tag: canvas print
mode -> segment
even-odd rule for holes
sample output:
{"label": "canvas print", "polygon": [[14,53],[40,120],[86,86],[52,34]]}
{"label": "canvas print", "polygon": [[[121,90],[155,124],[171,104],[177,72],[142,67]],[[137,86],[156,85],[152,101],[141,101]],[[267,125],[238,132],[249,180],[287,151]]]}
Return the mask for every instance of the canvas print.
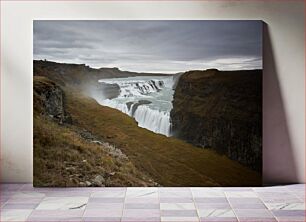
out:
{"label": "canvas print", "polygon": [[34,187],[53,187],[156,186],[261,186],[262,154],[262,21],[181,20],[34,20],[33,25],[33,100]]}

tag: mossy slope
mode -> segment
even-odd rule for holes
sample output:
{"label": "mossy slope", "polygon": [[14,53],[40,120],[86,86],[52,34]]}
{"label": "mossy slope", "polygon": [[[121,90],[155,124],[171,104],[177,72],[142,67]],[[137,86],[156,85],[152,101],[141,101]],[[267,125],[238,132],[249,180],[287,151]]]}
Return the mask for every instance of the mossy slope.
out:
{"label": "mossy slope", "polygon": [[205,149],[200,149],[178,139],[168,137],[156,134],[148,130],[138,127],[136,122],[133,119],[117,110],[99,105],[95,100],[70,90],[66,90],[67,100],[67,109],[73,119],[78,121],[75,124],[92,132],[112,144],[121,148],[139,170],[146,173],[162,186],[248,186],[261,184],[261,178],[259,174],[229,159],[225,156],[220,155],[211,150]]}

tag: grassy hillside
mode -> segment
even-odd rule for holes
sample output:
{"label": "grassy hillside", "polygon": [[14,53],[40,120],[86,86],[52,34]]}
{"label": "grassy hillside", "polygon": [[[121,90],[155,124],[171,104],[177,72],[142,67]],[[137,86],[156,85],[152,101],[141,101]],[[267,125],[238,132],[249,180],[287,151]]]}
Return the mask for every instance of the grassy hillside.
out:
{"label": "grassy hillside", "polygon": [[99,105],[95,100],[84,96],[74,91],[66,89],[67,105],[67,110],[71,115],[77,126],[84,128],[108,142],[120,148],[140,171],[146,173],[162,186],[238,186],[261,185],[261,178],[259,174],[242,166],[238,163],[218,154],[211,150],[203,149],[199,149],[189,144],[177,139],[159,135],[145,129],[139,128],[133,119],[119,111]]}
{"label": "grassy hillside", "polygon": [[[64,115],[55,116],[50,114],[50,112],[58,113],[63,111],[60,89],[55,83],[43,77],[34,77],[34,141],[34,186],[153,186],[156,184],[146,174],[137,170],[131,161],[120,150],[109,144],[99,141],[100,137],[95,137],[89,132],[72,124],[62,123],[59,118],[65,119]],[[47,104],[52,104],[53,110],[48,110]]]}

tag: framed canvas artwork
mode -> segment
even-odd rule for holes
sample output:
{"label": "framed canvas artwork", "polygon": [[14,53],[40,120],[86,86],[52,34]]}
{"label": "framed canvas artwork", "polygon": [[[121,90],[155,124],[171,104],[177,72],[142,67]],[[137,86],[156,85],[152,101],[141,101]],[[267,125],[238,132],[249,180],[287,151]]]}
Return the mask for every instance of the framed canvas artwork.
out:
{"label": "framed canvas artwork", "polygon": [[262,183],[262,38],[263,22],[254,20],[92,20],[34,20],[33,25],[33,86],[34,152],[34,187],[60,187],[75,186],[80,187],[123,186],[258,186]]}

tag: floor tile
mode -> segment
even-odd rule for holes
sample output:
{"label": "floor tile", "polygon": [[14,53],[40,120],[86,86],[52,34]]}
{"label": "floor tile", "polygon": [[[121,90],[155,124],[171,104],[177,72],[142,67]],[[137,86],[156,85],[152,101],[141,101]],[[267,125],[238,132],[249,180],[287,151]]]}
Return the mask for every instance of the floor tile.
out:
{"label": "floor tile", "polygon": [[296,196],[296,197],[304,202],[305,202],[305,191],[301,191],[303,192],[291,192],[292,194]]}
{"label": "floor tile", "polygon": [[277,217],[304,217],[305,219],[305,210],[273,210],[272,213]]}
{"label": "floor tile", "polygon": [[161,222],[199,222],[199,218],[197,217],[161,217]]}
{"label": "floor tile", "polygon": [[121,221],[122,222],[159,222],[161,221],[160,217],[141,217],[143,218],[137,217],[123,217]]}
{"label": "floor tile", "polygon": [[301,200],[296,197],[296,196],[288,192],[286,193],[268,192],[260,192],[262,193],[258,193],[258,195],[263,202],[268,203],[292,203],[301,202]]}
{"label": "floor tile", "polygon": [[195,210],[161,210],[161,216],[164,217],[197,217],[197,211]]}
{"label": "floor tile", "polygon": [[200,217],[205,217],[203,218],[212,217],[235,217],[235,215],[233,211],[234,210],[228,209],[199,209],[198,212]]}
{"label": "floor tile", "polygon": [[123,217],[130,218],[145,218],[160,217],[160,210],[158,209],[124,209],[123,213]]}
{"label": "floor tile", "polygon": [[228,198],[230,205],[233,209],[267,209],[266,205],[259,199],[257,198]]}
{"label": "floor tile", "polygon": [[121,217],[83,217],[83,220],[81,221],[88,222],[121,222]]}
{"label": "floor tile", "polygon": [[197,209],[230,209],[231,207],[229,203],[225,202],[223,203],[197,203],[195,204]]}
{"label": "floor tile", "polygon": [[21,192],[15,192],[13,196],[11,197],[16,199],[31,198],[41,198],[45,197],[45,194],[44,193],[36,192],[28,192],[25,191]]}
{"label": "floor tile", "polygon": [[116,190],[117,189],[113,190],[107,190],[92,192],[91,197],[95,197],[112,198],[124,198],[125,196],[126,190],[124,189],[120,189]]}
{"label": "floor tile", "polygon": [[230,206],[234,209],[267,209],[267,207],[263,204],[234,204],[236,205],[232,205]]}
{"label": "floor tile", "polygon": [[250,187],[222,187],[221,189],[224,191],[232,191],[236,192],[247,191],[254,192],[254,190]]}
{"label": "floor tile", "polygon": [[273,218],[273,216],[272,214],[269,210],[265,209],[234,209],[234,211],[238,219],[243,218]]}
{"label": "floor tile", "polygon": [[233,197],[233,198],[236,197],[236,198],[239,197],[248,198],[252,197],[250,198],[255,197],[256,199],[257,195],[255,192],[245,191],[235,192],[237,191],[226,191],[225,193],[226,197],[230,198]]}
{"label": "floor tile", "polygon": [[274,218],[262,218],[246,217],[247,218],[241,217],[243,218],[239,218],[239,222],[276,222],[278,221]]}
{"label": "floor tile", "polygon": [[185,198],[183,197],[192,198],[192,194],[190,190],[184,190],[180,191],[176,190],[171,191],[169,190],[161,190],[159,193],[160,197],[174,197],[174,198],[178,197]]}
{"label": "floor tile", "polygon": [[197,203],[228,203],[228,200],[224,197],[219,197],[213,198],[211,197],[207,198],[199,197],[201,198],[195,197],[194,200]]}
{"label": "floor tile", "polygon": [[288,186],[268,186],[264,187],[256,187],[252,189],[256,192],[272,192],[285,193],[289,191],[287,187]]}
{"label": "floor tile", "polygon": [[92,198],[89,198],[88,202],[91,203],[122,203],[124,202],[124,198],[102,198],[98,197],[100,198],[96,197],[98,198],[94,197],[90,197]]}
{"label": "floor tile", "polygon": [[160,204],[156,203],[126,203],[124,206],[125,209],[158,209],[160,208]]}
{"label": "floor tile", "polygon": [[113,217],[121,217],[122,215],[123,209],[86,209],[84,213],[84,217],[108,217],[106,218]]}
{"label": "floor tile", "polygon": [[31,217],[31,216],[26,220],[29,222],[80,222],[84,219],[81,217],[73,217],[69,216],[65,217],[66,216],[60,217]]}
{"label": "floor tile", "polygon": [[32,197],[26,198],[19,198],[14,197],[10,198],[7,202],[7,203],[14,204],[39,204],[43,199],[43,197],[35,198],[30,198]]}
{"label": "floor tile", "polygon": [[1,209],[1,221],[5,222],[10,221],[25,221],[32,212],[32,210],[24,209]]}
{"label": "floor tile", "polygon": [[158,189],[156,188],[127,188],[126,194],[126,198],[158,198]]}
{"label": "floor tile", "polygon": [[260,200],[262,199],[249,197],[240,198],[242,197],[237,198],[229,197],[228,199],[229,203],[234,204],[259,204],[264,203]]}
{"label": "floor tile", "polygon": [[224,197],[225,195],[223,191],[221,190],[217,190],[206,188],[191,188],[192,193],[194,197]]}
{"label": "floor tile", "polygon": [[191,192],[191,189],[194,189],[194,187],[190,188],[191,187],[159,187],[158,190],[160,192],[165,192],[169,191],[174,192]]}
{"label": "floor tile", "polygon": [[6,204],[1,208],[4,209],[35,209],[38,205],[39,204],[34,204],[30,203],[26,204],[14,203],[12,204],[8,203]]}
{"label": "floor tile", "polygon": [[8,201],[10,197],[5,197],[1,196],[0,199],[1,208],[7,201]]}
{"label": "floor tile", "polygon": [[267,208],[270,210],[305,210],[305,203],[266,203]]}
{"label": "floor tile", "polygon": [[278,220],[276,221],[281,222],[305,222],[306,220],[304,217],[296,218],[298,217],[280,217],[276,219]]}
{"label": "floor tile", "polygon": [[94,203],[90,202],[88,203],[87,204],[86,209],[123,209],[124,205],[123,203]]}
{"label": "floor tile", "polygon": [[29,183],[27,184],[23,184],[19,190],[22,191],[33,191],[35,188],[34,189],[33,184]]}
{"label": "floor tile", "polygon": [[152,203],[157,204],[159,203],[159,199],[157,198],[126,198],[125,201],[125,203],[141,203],[145,204]]}
{"label": "floor tile", "polygon": [[305,184],[293,184],[291,185],[287,185],[286,188],[290,190],[298,190],[296,189],[300,190],[304,190],[304,192],[306,188]]}
{"label": "floor tile", "polygon": [[193,203],[161,203],[160,205],[160,209],[163,210],[195,210],[196,208],[195,209],[195,204]]}
{"label": "floor tile", "polygon": [[21,189],[21,187],[25,184],[0,184],[0,188],[1,192],[4,191],[17,191]]}
{"label": "floor tile", "polygon": [[39,210],[61,210],[80,209],[85,209],[85,207],[88,201],[88,197],[47,197],[42,200],[42,201],[37,207],[36,209]]}
{"label": "floor tile", "polygon": [[48,197],[60,197],[75,196],[90,197],[90,196],[92,192],[87,190],[88,189],[84,188],[86,190],[82,191],[81,190],[75,191],[51,191],[45,192],[45,195]]}
{"label": "floor tile", "polygon": [[75,218],[82,217],[84,212],[84,210],[79,210],[79,209],[77,210],[33,210],[30,216],[32,218]]}
{"label": "floor tile", "polygon": [[202,222],[238,222],[237,218],[233,217],[201,217],[200,220]]}
{"label": "floor tile", "polygon": [[178,198],[170,197],[160,197],[159,200],[160,198],[160,203],[193,203],[193,198],[183,197],[176,197]]}

